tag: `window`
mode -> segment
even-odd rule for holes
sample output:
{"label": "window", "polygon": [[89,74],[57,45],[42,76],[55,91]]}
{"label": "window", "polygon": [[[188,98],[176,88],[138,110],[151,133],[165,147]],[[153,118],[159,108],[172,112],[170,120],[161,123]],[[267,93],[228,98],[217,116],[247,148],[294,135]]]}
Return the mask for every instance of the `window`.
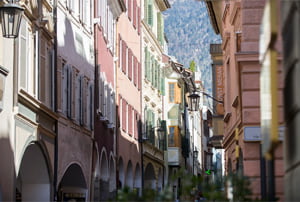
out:
{"label": "window", "polygon": [[72,76],[72,70],[70,66],[65,64],[63,68],[62,81],[63,85],[62,86],[63,109],[63,113],[68,117],[71,118],[71,92],[72,88],[71,84],[72,84],[71,80]]}
{"label": "window", "polygon": [[169,148],[170,147],[174,147],[175,145],[175,126],[170,126],[169,128],[168,143]]}
{"label": "window", "polygon": [[175,101],[175,83],[169,83],[169,101],[170,103],[174,103]]}
{"label": "window", "polygon": [[39,86],[38,84],[39,92],[39,100],[43,102],[46,106],[52,109],[54,109],[54,99],[53,101],[54,95],[54,64],[53,59],[54,61],[53,54],[53,50],[47,42],[48,41],[44,38],[46,37],[41,36],[40,45],[40,55],[39,76]]}
{"label": "window", "polygon": [[32,58],[33,47],[29,44],[33,44],[32,39],[33,38],[30,32],[29,33],[29,28],[28,24],[25,19],[21,21],[21,22],[19,38],[18,37],[19,43],[19,59],[18,57],[19,63],[18,61],[19,67],[19,88],[21,88],[30,93],[34,95],[35,93],[35,78],[33,66],[33,56]]}
{"label": "window", "polygon": [[83,124],[83,119],[82,114],[83,104],[82,97],[83,99],[82,93],[83,81],[83,77],[82,75],[78,75],[77,77],[76,84],[75,96],[76,102],[76,113],[75,111],[76,116],[76,120],[78,124]]}

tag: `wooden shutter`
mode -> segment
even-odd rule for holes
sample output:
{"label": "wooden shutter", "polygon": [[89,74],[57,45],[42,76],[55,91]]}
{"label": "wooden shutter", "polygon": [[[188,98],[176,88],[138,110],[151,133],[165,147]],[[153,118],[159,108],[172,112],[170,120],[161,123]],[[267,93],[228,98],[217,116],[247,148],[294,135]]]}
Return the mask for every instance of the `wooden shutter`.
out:
{"label": "wooden shutter", "polygon": [[72,101],[71,106],[71,118],[74,120],[76,120],[76,82],[77,72],[75,68],[76,67],[72,67],[72,75],[71,80],[72,78],[71,93],[71,103]]}
{"label": "wooden shutter", "polygon": [[158,12],[157,15],[157,37],[159,42],[162,43],[162,17],[160,12]]}
{"label": "wooden shutter", "polygon": [[119,33],[119,37],[118,52],[118,58],[119,68],[123,67],[122,66],[122,39]]}
{"label": "wooden shutter", "polygon": [[62,73],[63,65],[63,61],[61,57],[59,55],[57,58],[57,67],[56,74],[57,80],[56,78],[57,92],[56,96],[57,108],[58,112],[62,112],[62,81],[63,77]]}
{"label": "wooden shutter", "polygon": [[175,103],[180,104],[181,102],[181,89],[179,85],[177,84],[175,84]]}
{"label": "wooden shutter", "polygon": [[133,70],[134,68],[134,85],[137,86],[138,78],[137,79],[138,75],[138,64],[137,59],[134,55],[133,65],[134,63],[133,68],[134,66]]}
{"label": "wooden shutter", "polygon": [[147,17],[148,13],[148,0],[144,0],[144,20],[146,23],[148,19],[148,15]]}
{"label": "wooden shutter", "polygon": [[128,105],[128,134],[131,135],[132,135],[132,109],[131,105]]}
{"label": "wooden shutter", "polygon": [[137,18],[136,20],[137,17],[137,4],[136,0],[133,0],[133,25],[135,29],[136,27]]}
{"label": "wooden shutter", "polygon": [[122,101],[122,127],[123,131],[126,131],[126,113],[127,109],[125,108],[127,108],[127,104],[125,100],[123,98]]}
{"label": "wooden shutter", "polygon": [[132,50],[130,49],[128,49],[128,77],[131,81],[132,79]]}
{"label": "wooden shutter", "polygon": [[127,46],[125,42],[126,41],[122,41],[122,45],[123,43],[122,48],[122,70],[125,74],[126,72],[126,54]]}
{"label": "wooden shutter", "polygon": [[138,90],[142,89],[141,88],[142,75],[141,74],[141,63],[138,62],[138,73],[137,80]]}
{"label": "wooden shutter", "polygon": [[138,17],[137,22],[138,30],[138,34],[140,34],[141,22],[141,9],[139,6],[137,10],[138,11],[138,15],[137,13]]}
{"label": "wooden shutter", "polygon": [[132,0],[128,0],[128,14],[129,20],[132,20]]}
{"label": "wooden shutter", "polygon": [[145,78],[149,79],[148,76],[148,62],[149,58],[148,53],[148,49],[149,48],[145,47],[144,51],[145,57],[145,61],[144,59],[145,63],[144,66],[145,66],[144,70],[145,68]]}
{"label": "wooden shutter", "polygon": [[46,41],[42,35],[40,42],[40,52],[39,77],[39,87],[38,85],[39,93],[39,97],[40,101],[41,101],[46,104],[46,94],[48,89],[46,89],[49,85],[49,83],[47,87],[47,80],[49,80],[45,77],[50,75],[46,73],[49,67],[47,67],[46,62],[46,55],[47,51],[46,50]]}
{"label": "wooden shutter", "polygon": [[153,26],[153,2],[152,1],[154,0],[148,0],[148,8],[147,19],[148,25]]}

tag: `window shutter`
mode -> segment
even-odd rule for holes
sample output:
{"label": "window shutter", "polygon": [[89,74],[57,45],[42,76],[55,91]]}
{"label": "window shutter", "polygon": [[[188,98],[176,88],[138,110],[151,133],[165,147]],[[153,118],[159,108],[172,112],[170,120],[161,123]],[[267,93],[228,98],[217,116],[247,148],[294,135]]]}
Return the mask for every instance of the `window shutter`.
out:
{"label": "window shutter", "polygon": [[132,50],[130,49],[128,49],[128,77],[131,81],[132,79]]}
{"label": "window shutter", "polygon": [[138,34],[140,34],[141,22],[141,9],[139,6],[137,10],[138,12],[137,16],[138,14],[137,24],[138,30]]}
{"label": "window shutter", "polygon": [[47,72],[48,68],[49,68],[46,64],[46,52],[47,54],[46,47],[46,42],[44,38],[45,37],[41,37],[40,44],[40,53],[39,76],[40,76],[39,81],[39,87],[38,85],[39,93],[39,97],[40,101],[41,101],[46,104],[46,93],[48,92],[46,88],[50,85],[48,84],[47,86],[47,80],[49,80],[45,77],[50,75]]}
{"label": "window shutter", "polygon": [[148,25],[153,26],[153,7],[152,0],[149,0],[148,3],[148,14],[147,12],[148,21],[147,19]]}
{"label": "window shutter", "polygon": [[123,69],[122,68],[122,39],[119,33],[119,40],[118,51],[119,53],[118,58],[119,68]]}
{"label": "window shutter", "polygon": [[175,86],[175,103],[180,104],[181,102],[181,89],[179,85],[177,83]]}
{"label": "window shutter", "polygon": [[164,97],[165,95],[165,79],[162,75],[161,80],[161,92]]}
{"label": "window shutter", "polygon": [[133,62],[134,60],[134,84],[135,86],[139,85],[137,84],[138,80],[137,76],[138,78],[138,64],[137,59],[135,56]]}
{"label": "window shutter", "polygon": [[108,85],[107,88],[107,92],[106,103],[107,113],[107,117],[110,123],[111,123],[112,118],[111,115],[112,111],[111,113],[111,89]]}
{"label": "window shutter", "polygon": [[72,103],[71,105],[72,99],[72,68],[73,67],[69,66],[67,68],[67,117],[70,118],[71,118],[71,111]]}
{"label": "window shutter", "polygon": [[131,135],[132,135],[132,109],[131,105],[128,105],[128,134]]}
{"label": "window shutter", "polygon": [[158,12],[157,15],[157,37],[159,42],[162,43],[162,17],[160,12]]}
{"label": "window shutter", "polygon": [[147,17],[148,13],[148,0],[144,0],[144,21],[147,22],[148,22],[148,15]]}
{"label": "window shutter", "polygon": [[138,73],[137,80],[138,90],[142,89],[141,88],[141,82],[142,78],[141,73],[141,63],[138,62]]}
{"label": "window shutter", "polygon": [[148,56],[148,50],[146,46],[144,51],[145,57],[145,61],[144,59],[145,63],[145,78],[149,79],[148,76],[148,59],[149,61]]}
{"label": "window shutter", "polygon": [[161,69],[158,63],[157,70],[158,75],[157,80],[157,88],[160,92],[161,91],[161,87],[160,89],[161,85]]}
{"label": "window shutter", "polygon": [[111,106],[112,113],[112,117],[111,124],[112,122],[115,126],[116,124],[115,125],[116,115],[116,105],[115,98],[116,100],[115,94],[113,91],[111,98],[112,108]]}
{"label": "window shutter", "polygon": [[136,20],[137,17],[137,4],[136,0],[133,0],[133,25],[135,29],[136,27],[137,18]]}
{"label": "window shutter", "polygon": [[126,114],[127,108],[126,110],[127,106],[126,102],[123,98],[122,100],[122,127],[123,131],[126,131]]}
{"label": "window shutter", "polygon": [[137,141],[138,137],[138,114],[136,110],[134,110],[134,137]]}
{"label": "window shutter", "polygon": [[125,42],[126,41],[122,41],[122,45],[123,43],[122,48],[122,70],[125,74],[126,70],[126,52],[127,46]]}
{"label": "window shutter", "polygon": [[150,71],[151,79],[150,79],[152,86],[154,86],[155,74],[155,60],[153,56],[151,58],[151,62],[150,69],[151,67]]}
{"label": "window shutter", "polygon": [[132,20],[132,0],[128,0],[128,14],[129,20]]}
{"label": "window shutter", "polygon": [[58,112],[62,112],[62,102],[63,98],[62,94],[63,84],[62,86],[63,82],[62,83],[63,79],[63,75],[62,73],[63,67],[63,61],[61,57],[59,55],[57,58],[57,69],[56,73],[57,81],[56,79],[57,89],[56,100],[57,104],[57,108]]}
{"label": "window shutter", "polygon": [[71,99],[72,103],[71,104],[71,118],[74,120],[76,120],[76,81],[77,73],[76,75],[76,70],[73,66],[72,70],[72,74],[71,79],[72,79],[71,90],[71,97],[72,95]]}
{"label": "window shutter", "polygon": [[[83,122],[84,126],[87,126],[87,108],[88,106],[87,99],[83,99]],[[83,98],[86,98],[87,96],[88,87],[87,84],[88,86],[87,82],[87,78],[85,76],[83,79]]]}

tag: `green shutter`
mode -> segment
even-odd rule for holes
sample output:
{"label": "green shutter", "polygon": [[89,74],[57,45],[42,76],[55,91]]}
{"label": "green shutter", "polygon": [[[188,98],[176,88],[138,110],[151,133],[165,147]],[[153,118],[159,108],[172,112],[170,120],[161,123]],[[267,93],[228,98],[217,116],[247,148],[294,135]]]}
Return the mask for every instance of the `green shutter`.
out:
{"label": "green shutter", "polygon": [[149,79],[148,78],[149,74],[148,76],[148,69],[149,59],[148,50],[146,46],[145,49],[145,78]]}
{"label": "green shutter", "polygon": [[152,1],[154,0],[149,0],[148,3],[148,8],[147,17],[147,21],[150,26],[153,26],[153,5]]}
{"label": "green shutter", "polygon": [[160,12],[158,12],[157,15],[157,36],[158,40],[162,45],[162,17]]}
{"label": "green shutter", "polygon": [[159,63],[158,65],[157,69],[158,67],[158,71],[157,84],[157,89],[160,90],[160,89],[161,83],[160,85],[161,81],[161,76],[160,72],[161,74],[161,69]]}
{"label": "green shutter", "polygon": [[161,92],[164,97],[165,95],[165,79],[162,75],[161,80]]}
{"label": "green shutter", "polygon": [[148,20],[147,17],[148,8],[148,4],[147,0],[144,0],[144,19],[145,21]]}

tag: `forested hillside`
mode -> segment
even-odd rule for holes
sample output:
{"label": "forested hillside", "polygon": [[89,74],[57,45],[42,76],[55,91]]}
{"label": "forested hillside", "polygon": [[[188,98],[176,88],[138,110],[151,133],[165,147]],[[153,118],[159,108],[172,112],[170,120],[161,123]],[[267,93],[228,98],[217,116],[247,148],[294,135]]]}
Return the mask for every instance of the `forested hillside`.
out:
{"label": "forested hillside", "polygon": [[169,55],[175,56],[179,62],[185,65],[185,67],[189,67],[189,63],[193,60],[195,61],[198,68],[202,73],[202,77],[201,79],[204,83],[205,87],[207,91],[211,91],[211,58],[209,52],[209,43],[215,43],[220,42],[220,37],[215,34],[211,26],[207,12],[207,10],[204,1],[188,0],[168,0],[171,4],[171,8],[164,12],[165,20],[165,31],[167,38],[169,42]]}

